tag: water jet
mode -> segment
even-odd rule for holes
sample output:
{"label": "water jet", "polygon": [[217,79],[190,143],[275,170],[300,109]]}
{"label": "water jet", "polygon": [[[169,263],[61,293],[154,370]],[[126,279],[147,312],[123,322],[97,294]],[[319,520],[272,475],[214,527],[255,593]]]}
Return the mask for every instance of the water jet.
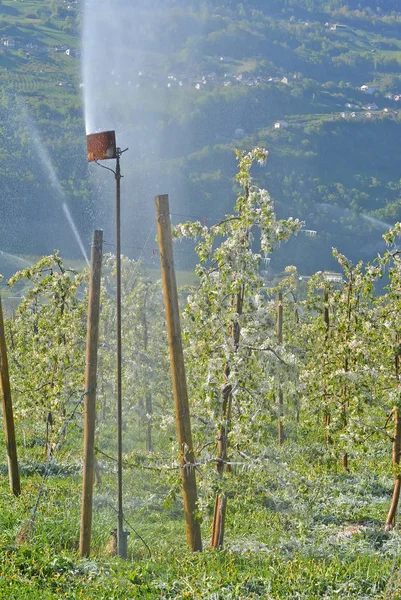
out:
{"label": "water jet", "polygon": [[43,170],[46,174],[49,180],[51,186],[54,190],[58,198],[61,203],[61,207],[73,234],[84,259],[87,265],[89,266],[89,261],[87,253],[77,227],[69,209],[66,194],[58,178],[50,156],[42,140],[38,130],[32,118],[29,114],[25,104],[22,101],[22,112],[31,130],[33,143],[36,149],[38,157],[42,166]]}

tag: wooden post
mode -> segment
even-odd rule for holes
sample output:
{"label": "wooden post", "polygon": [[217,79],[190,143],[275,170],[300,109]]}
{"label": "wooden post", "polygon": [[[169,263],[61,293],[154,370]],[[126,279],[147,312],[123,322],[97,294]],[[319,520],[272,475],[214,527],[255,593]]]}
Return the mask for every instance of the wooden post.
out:
{"label": "wooden post", "polygon": [[386,532],[387,531],[395,527],[396,515],[400,496],[401,484],[401,477],[399,470],[401,451],[401,417],[399,407],[395,406],[393,409],[393,414],[394,430],[392,448],[392,464],[394,476],[394,481],[392,499],[385,525]]}
{"label": "wooden post", "polygon": [[84,462],[83,469],[82,502],[79,551],[80,557],[88,557],[90,553],[92,518],[92,511],[94,468],[94,446],[96,411],[97,358],[98,350],[99,319],[100,307],[100,292],[102,257],[103,231],[96,229],[93,234],[91,253],[90,282],[89,289],[87,327],[86,366],[85,388],[84,441]]}
{"label": "wooden post", "polygon": [[4,321],[0,295],[0,391],[2,399],[3,422],[5,439],[7,450],[9,479],[10,489],[15,496],[19,496],[21,491],[18,464],[14,423],[12,402],[9,376],[6,341],[5,338]]}
{"label": "wooden post", "polygon": [[[282,419],[283,415],[283,407],[284,403],[282,387],[281,386],[281,382],[279,382],[278,403],[278,442],[280,447],[285,439],[285,437]],[[283,341],[283,296],[282,292],[279,292],[277,298],[277,340],[279,345],[281,346]]]}
{"label": "wooden post", "polygon": [[[387,531],[395,527],[397,509],[399,502],[401,487],[401,476],[399,469],[401,454],[401,412],[399,406],[394,406],[393,411],[393,415],[394,429],[392,447],[392,463],[394,478],[393,494],[385,525],[386,532]],[[401,362],[401,357],[399,351],[399,340],[397,335],[397,352],[395,358],[395,375],[397,383],[399,382],[399,378]]]}
{"label": "wooden post", "polygon": [[197,490],[194,465],[195,461],[192,438],[187,389],[180,323],[177,288],[174,265],[168,194],[156,196],[156,210],[160,256],[169,346],[177,430],[181,459],[181,472],[187,540],[192,551],[202,551],[202,545],[200,523],[197,517]]}

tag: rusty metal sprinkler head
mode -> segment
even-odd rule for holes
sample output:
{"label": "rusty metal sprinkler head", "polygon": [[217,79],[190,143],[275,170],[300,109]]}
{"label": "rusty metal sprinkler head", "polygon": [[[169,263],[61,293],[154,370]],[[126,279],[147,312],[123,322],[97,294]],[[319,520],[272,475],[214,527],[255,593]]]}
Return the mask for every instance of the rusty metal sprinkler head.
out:
{"label": "rusty metal sprinkler head", "polygon": [[117,152],[115,131],[107,131],[87,135],[87,144],[88,162],[94,162],[100,160],[117,159]]}

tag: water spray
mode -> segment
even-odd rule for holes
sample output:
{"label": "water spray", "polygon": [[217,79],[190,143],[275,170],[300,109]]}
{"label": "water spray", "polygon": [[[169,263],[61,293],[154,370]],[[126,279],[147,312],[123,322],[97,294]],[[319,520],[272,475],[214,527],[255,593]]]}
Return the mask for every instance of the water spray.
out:
{"label": "water spray", "polygon": [[[122,489],[122,366],[121,313],[121,273],[120,202],[120,185],[121,181],[120,156],[129,149],[122,150],[116,146],[116,139],[114,130],[87,135],[88,162],[93,162],[113,173],[116,181],[116,303],[117,371],[116,375],[117,381],[117,455],[118,463],[117,467],[118,487],[118,526],[117,531],[118,557],[127,558],[127,533],[124,529],[124,523]],[[101,160],[116,159],[116,165],[115,170],[100,164]]]}
{"label": "water spray", "polygon": [[89,268],[89,259],[83,242],[68,206],[66,194],[57,176],[53,163],[40,135],[38,129],[32,116],[29,114],[28,109],[24,101],[21,98],[19,101],[22,113],[31,130],[32,140],[35,146],[41,165],[58,197],[62,204],[62,210],[70,226],[72,232],[81,251],[83,258]]}

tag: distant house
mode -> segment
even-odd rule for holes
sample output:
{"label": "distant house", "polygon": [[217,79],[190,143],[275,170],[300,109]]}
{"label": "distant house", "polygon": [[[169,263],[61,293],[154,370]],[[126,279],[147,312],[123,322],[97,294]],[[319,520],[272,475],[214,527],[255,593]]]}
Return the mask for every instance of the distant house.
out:
{"label": "distant house", "polygon": [[284,129],[288,128],[289,125],[288,122],[282,121],[278,121],[274,123],[274,128],[277,129]]}
{"label": "distant house", "polygon": [[373,104],[369,104],[362,107],[363,110],[369,111],[374,110],[378,110],[379,107],[374,103]]}
{"label": "distant house", "polygon": [[398,113],[397,112],[396,110],[388,109],[390,108],[385,108],[384,110],[383,108],[383,113],[388,116],[391,116],[392,118],[396,117]]}
{"label": "distant house", "polygon": [[282,83],[286,85],[288,85],[288,78],[284,76],[281,80],[281,84]]}
{"label": "distant house", "polygon": [[341,273],[332,272],[328,271],[325,271],[324,274],[325,279],[328,281],[335,283],[340,283],[343,281],[343,277]]}
{"label": "distant house", "polygon": [[334,24],[330,26],[330,30],[335,31],[340,30],[346,30],[349,28],[345,25],[341,24]]}
{"label": "distant house", "polygon": [[14,48],[16,45],[16,43],[14,39],[10,38],[3,40],[4,47],[5,45],[8,48]]}
{"label": "distant house", "polygon": [[377,90],[377,88],[370,86],[366,85],[362,85],[360,89],[363,92],[368,94],[372,94],[376,92]]}

